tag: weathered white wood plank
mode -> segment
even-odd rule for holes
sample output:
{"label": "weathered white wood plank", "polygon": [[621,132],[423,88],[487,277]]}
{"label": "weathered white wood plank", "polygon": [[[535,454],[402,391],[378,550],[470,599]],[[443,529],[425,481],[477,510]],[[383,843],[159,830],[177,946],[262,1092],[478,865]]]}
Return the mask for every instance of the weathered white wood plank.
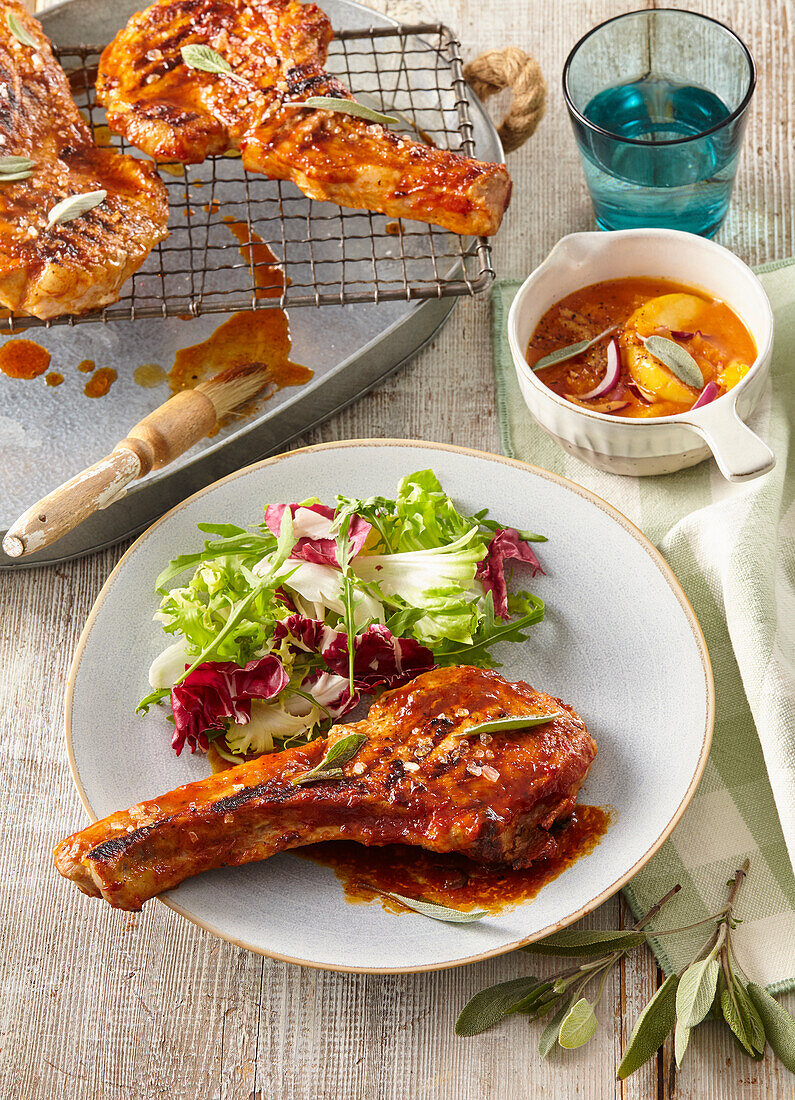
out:
{"label": "weathered white wood plank", "polygon": [[[535,1053],[540,1026],[516,1018],[480,1038],[456,1039],[451,1030],[459,1009],[478,987],[525,972],[552,973],[560,964],[519,954],[457,970],[418,975],[360,976],[315,972],[259,958],[216,940],[156,904],[135,916],[110,912],[61,881],[51,868],[50,847],[83,817],[66,765],[60,713],[71,652],[93,600],[122,548],[63,566],[0,578],[0,759],[4,796],[0,803],[3,950],[0,963],[0,1098],[32,1100],[321,1100],[477,1100],[534,1098],[731,1100],[792,1097],[793,1078],[769,1057],[758,1066],[738,1054],[726,1031],[711,1025],[696,1035],[681,1073],[673,1074],[671,1049],[622,1086],[613,1079],[621,1044],[658,979],[648,952],[637,952],[609,984],[600,1007],[601,1030],[587,1049],[541,1063]],[[417,9],[458,29],[467,58],[488,47],[517,43],[538,57],[551,85],[548,113],[533,141],[509,161],[515,184],[513,205],[494,249],[499,274],[525,275],[565,232],[592,227],[592,215],[559,90],[559,75],[566,53],[577,37],[605,17],[642,6],[640,0],[517,0],[498,5],[469,0],[382,0],[372,6],[409,19]],[[697,9],[733,24],[755,52],[762,77],[751,115],[731,216],[719,239],[752,263],[795,252],[793,77],[788,57],[794,32],[792,3],[702,0]],[[302,441],[365,436],[409,436],[500,449],[492,385],[488,303],[460,301],[449,324],[411,365]],[[588,919],[592,926],[609,927],[621,918],[615,898]]]}

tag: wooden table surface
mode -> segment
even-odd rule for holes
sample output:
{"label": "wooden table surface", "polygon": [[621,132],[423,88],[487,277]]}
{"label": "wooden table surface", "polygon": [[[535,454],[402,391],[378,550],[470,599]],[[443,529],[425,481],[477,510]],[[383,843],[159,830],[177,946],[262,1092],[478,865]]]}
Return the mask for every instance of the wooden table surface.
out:
{"label": "wooden table surface", "polygon": [[[0,576],[0,704],[2,905],[0,1097],[16,1100],[390,1100],[474,1100],[548,1097],[749,1100],[793,1098],[795,1079],[769,1055],[758,1065],[737,1052],[725,1027],[707,1023],[696,1031],[683,1068],[676,1072],[671,1046],[623,1085],[614,1079],[623,1040],[659,978],[652,957],[644,952],[626,962],[605,991],[598,1034],[585,1049],[541,1062],[536,1053],[539,1028],[518,1017],[479,1037],[465,1040],[452,1035],[456,1013],[477,988],[524,973],[529,961],[519,953],[458,969],[415,975],[360,976],[310,970],[265,959],[215,939],[156,903],[131,916],[85,898],[53,872],[52,844],[86,820],[67,767],[62,720],[63,689],[76,640],[99,589],[124,546],[65,565]],[[592,215],[558,85],[562,64],[571,45],[586,30],[609,16],[644,6],[641,0],[437,0],[374,4],[398,18],[440,18],[459,31],[466,58],[495,45],[517,44],[538,57],[551,87],[547,115],[533,141],[508,159],[514,182],[514,201],[494,248],[498,274],[529,273],[563,233],[592,228]],[[795,11],[787,0],[698,0],[686,5],[732,24],[755,53],[760,75],[729,220],[718,239],[753,264],[795,253],[792,48]],[[406,436],[499,450],[491,364],[488,299],[460,302],[447,326],[408,367],[297,444],[367,436]],[[617,897],[594,912],[587,925],[607,928],[625,917]]]}

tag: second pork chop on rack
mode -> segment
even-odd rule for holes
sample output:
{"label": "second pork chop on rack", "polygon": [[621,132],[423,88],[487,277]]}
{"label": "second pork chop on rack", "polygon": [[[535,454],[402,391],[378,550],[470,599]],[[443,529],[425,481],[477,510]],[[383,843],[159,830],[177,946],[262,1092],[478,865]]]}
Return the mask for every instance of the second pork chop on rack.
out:
{"label": "second pork chop on rack", "polygon": [[[123,283],[141,265],[153,247],[167,235],[168,206],[165,187],[151,163],[96,146],[90,129],[75,105],[65,73],[56,60],[40,24],[15,0],[6,0],[0,20],[0,156],[23,159],[30,169],[0,176],[0,305],[44,319],[68,313],[79,314],[116,301]],[[68,221],[51,223],[50,212],[66,198],[104,190],[106,198],[92,209]],[[14,19],[18,33],[12,31],[8,16]]]}
{"label": "second pork chop on rack", "polygon": [[[133,17],[102,54],[97,83],[97,99],[105,106],[110,127],[153,157],[195,163],[237,147],[247,170],[294,182],[309,198],[439,225],[461,235],[491,235],[497,231],[510,197],[511,181],[504,165],[487,163],[410,139],[376,123],[341,112],[292,106],[316,95],[352,100],[352,93],[323,69],[332,32],[328,18],[318,7],[293,0],[160,0]],[[230,72],[208,72],[189,67],[182,55],[184,46],[207,46],[232,68]]]}

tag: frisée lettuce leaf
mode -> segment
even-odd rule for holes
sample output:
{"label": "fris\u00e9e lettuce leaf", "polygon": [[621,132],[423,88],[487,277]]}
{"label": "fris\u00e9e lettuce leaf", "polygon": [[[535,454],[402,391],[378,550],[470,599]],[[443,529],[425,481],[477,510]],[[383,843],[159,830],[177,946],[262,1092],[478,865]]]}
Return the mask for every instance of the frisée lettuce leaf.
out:
{"label": "fris\u00e9e lettuce leaf", "polygon": [[420,673],[438,665],[466,664],[498,668],[500,645],[527,642],[529,629],[544,617],[544,601],[530,592],[509,592],[510,569],[528,569],[532,577],[544,573],[530,544],[545,537],[490,520],[485,509],[469,516],[457,507],[432,470],[420,470],[401,479],[394,498],[338,496],[334,508],[314,499],[301,502],[266,502],[264,523],[247,529],[227,522],[198,525],[207,538],[202,549],[176,557],[159,575],[155,585],[162,598],[155,617],[170,640],[150,668],[151,693],[138,705],[141,711],[168,698],[175,718],[174,748],[206,751],[211,740],[222,758],[230,762],[311,740],[358,703],[361,696],[405,683]]}

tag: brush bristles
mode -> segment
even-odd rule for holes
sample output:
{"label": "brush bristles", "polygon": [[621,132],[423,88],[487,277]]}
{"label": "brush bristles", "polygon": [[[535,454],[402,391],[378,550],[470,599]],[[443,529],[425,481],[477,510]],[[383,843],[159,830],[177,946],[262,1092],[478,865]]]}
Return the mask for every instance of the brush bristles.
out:
{"label": "brush bristles", "polygon": [[195,387],[212,401],[219,419],[236,407],[257,394],[272,381],[270,370],[263,364],[255,363],[226,369],[208,381]]}

